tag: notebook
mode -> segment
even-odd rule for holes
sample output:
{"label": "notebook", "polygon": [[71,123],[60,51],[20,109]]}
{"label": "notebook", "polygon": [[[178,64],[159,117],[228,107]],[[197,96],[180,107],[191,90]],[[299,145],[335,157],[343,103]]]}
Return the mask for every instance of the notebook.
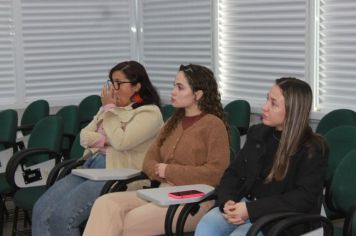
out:
{"label": "notebook", "polygon": [[120,168],[122,169],[73,169],[71,173],[78,176],[92,180],[102,181],[111,180],[124,180],[129,179],[133,177],[138,176],[141,172],[140,170],[132,169]]}

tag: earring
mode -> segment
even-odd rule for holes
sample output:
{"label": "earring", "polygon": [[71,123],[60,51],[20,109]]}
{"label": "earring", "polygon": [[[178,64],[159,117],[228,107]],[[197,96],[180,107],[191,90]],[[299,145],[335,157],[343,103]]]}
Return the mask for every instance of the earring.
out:
{"label": "earring", "polygon": [[132,97],[132,101],[135,103],[139,104],[143,102],[143,100],[141,96],[140,97],[139,93],[135,93]]}

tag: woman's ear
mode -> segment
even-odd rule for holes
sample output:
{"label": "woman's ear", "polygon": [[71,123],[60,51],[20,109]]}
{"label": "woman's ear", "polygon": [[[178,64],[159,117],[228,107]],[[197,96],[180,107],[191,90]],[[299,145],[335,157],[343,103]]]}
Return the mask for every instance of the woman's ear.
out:
{"label": "woman's ear", "polygon": [[195,96],[195,100],[198,101],[201,99],[204,94],[202,90],[198,90],[194,92]]}
{"label": "woman's ear", "polygon": [[135,91],[136,93],[140,91],[141,87],[141,83],[137,83],[135,86]]}

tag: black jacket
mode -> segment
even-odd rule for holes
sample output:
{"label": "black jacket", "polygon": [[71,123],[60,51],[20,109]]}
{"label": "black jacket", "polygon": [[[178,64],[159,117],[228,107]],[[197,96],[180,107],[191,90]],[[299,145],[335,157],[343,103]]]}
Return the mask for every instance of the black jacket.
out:
{"label": "black jacket", "polygon": [[[323,182],[326,171],[327,163],[327,151],[323,157],[321,147],[308,148],[304,145],[300,147],[297,153],[290,159],[289,169],[285,178],[281,182],[273,181],[263,186],[255,185],[259,180],[260,172],[263,168],[261,159],[266,151],[266,146],[267,138],[272,136],[273,128],[260,124],[250,128],[247,137],[245,145],[237,155],[225,172],[217,190],[219,207],[221,211],[226,201],[231,200],[238,202],[244,197],[251,199],[246,204],[250,220],[254,221],[260,217],[267,214],[279,212],[293,212],[320,213],[321,205],[321,197],[323,186]],[[251,196],[250,192],[253,187],[255,195]]]}

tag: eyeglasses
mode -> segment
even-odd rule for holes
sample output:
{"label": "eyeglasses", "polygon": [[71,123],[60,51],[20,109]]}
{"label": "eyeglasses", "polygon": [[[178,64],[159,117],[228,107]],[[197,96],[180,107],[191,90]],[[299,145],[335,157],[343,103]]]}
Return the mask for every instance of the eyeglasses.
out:
{"label": "eyeglasses", "polygon": [[119,90],[120,89],[120,85],[126,83],[133,83],[135,82],[127,81],[122,81],[112,80],[108,80],[108,82],[111,82],[115,90]]}

